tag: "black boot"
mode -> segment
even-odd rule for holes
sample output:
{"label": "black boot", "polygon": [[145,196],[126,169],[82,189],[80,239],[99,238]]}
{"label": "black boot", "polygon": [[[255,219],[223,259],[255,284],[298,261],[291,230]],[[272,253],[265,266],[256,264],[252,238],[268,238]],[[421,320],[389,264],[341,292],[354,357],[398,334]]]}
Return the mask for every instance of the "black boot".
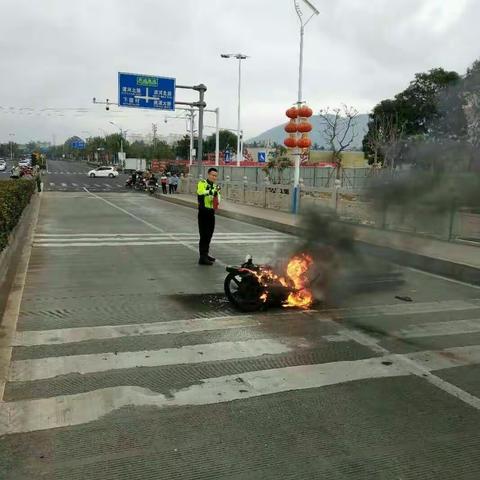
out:
{"label": "black boot", "polygon": [[211,262],[215,262],[216,260],[216,258],[209,255],[207,255],[208,260]]}
{"label": "black boot", "polygon": [[206,256],[200,256],[199,261],[199,265],[206,265],[210,266],[213,265],[213,262],[209,260],[210,259]]}

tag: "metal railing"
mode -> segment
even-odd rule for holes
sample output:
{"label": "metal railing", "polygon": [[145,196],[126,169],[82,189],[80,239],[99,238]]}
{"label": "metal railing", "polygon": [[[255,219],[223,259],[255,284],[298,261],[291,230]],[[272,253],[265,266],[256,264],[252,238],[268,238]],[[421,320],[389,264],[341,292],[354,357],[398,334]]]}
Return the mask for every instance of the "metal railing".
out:
{"label": "metal railing", "polygon": [[[480,243],[480,213],[467,208],[451,208],[447,211],[439,211],[433,206],[416,204],[414,212],[402,206],[393,206],[383,209],[376,208],[375,204],[368,196],[366,190],[353,190],[336,186],[328,188],[307,186],[301,181],[300,186],[300,212],[312,208],[320,208],[334,211],[340,220],[350,223],[401,232],[412,233],[433,238],[451,241],[461,240]],[[228,177],[218,182],[222,188],[222,199],[234,203],[287,212],[291,212],[293,185],[282,185],[266,183],[249,183],[246,178],[242,181],[231,181]],[[195,194],[198,180],[188,175],[180,182],[179,193]]]}

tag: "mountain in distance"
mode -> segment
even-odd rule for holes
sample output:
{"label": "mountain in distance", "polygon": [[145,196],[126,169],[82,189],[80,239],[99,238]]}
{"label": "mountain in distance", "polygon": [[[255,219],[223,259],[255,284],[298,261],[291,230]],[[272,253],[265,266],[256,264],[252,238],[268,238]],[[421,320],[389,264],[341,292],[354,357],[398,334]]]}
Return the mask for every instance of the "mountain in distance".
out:
{"label": "mountain in distance", "polygon": [[[248,140],[247,143],[251,145],[255,142],[262,145],[270,141],[271,144],[275,143],[283,145],[284,139],[289,135],[283,130],[287,122],[286,120],[284,123],[270,129],[255,137]],[[313,127],[310,133],[310,137],[312,141],[312,145],[317,144],[320,149],[324,148],[328,150],[329,146],[326,138],[323,132],[324,128],[324,124],[323,121],[319,115],[314,115],[309,120]],[[369,114],[359,114],[355,121],[356,123],[355,131],[357,135],[349,149],[352,150],[362,150],[362,141],[368,129]],[[329,115],[333,120],[334,116]]]}

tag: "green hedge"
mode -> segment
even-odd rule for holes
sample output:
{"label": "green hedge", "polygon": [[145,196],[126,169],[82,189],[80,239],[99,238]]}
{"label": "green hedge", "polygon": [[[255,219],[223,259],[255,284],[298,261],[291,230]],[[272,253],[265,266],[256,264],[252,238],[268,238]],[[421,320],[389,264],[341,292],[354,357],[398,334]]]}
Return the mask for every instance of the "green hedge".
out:
{"label": "green hedge", "polygon": [[16,180],[0,181],[0,252],[8,244],[8,237],[10,233],[16,225],[24,209],[28,204],[32,196],[36,189],[36,185],[34,180],[26,180],[20,179]]}

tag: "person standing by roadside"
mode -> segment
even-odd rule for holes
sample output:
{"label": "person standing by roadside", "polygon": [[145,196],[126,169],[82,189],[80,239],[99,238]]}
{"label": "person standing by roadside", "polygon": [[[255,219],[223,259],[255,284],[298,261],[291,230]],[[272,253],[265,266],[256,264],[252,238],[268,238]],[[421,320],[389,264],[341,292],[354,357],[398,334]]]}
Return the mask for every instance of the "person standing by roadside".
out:
{"label": "person standing by roadside", "polygon": [[217,169],[212,167],[208,171],[208,177],[199,181],[197,186],[198,208],[198,222],[200,239],[199,244],[199,254],[200,256],[198,264],[202,265],[213,265],[215,258],[209,255],[210,244],[215,228],[215,212],[218,208],[220,200],[220,186],[216,185],[218,174]]}
{"label": "person standing by roadside", "polygon": [[160,180],[162,188],[162,192],[163,194],[167,194],[167,190],[168,178],[165,173],[166,172],[163,172],[161,178],[160,176]]}
{"label": "person standing by roadside", "polygon": [[170,180],[173,190],[174,191],[170,193],[176,193],[177,191],[178,186],[179,182],[179,178],[175,172],[171,177]]}
{"label": "person standing by roadside", "polygon": [[169,190],[169,194],[173,194],[174,192],[174,178],[172,174],[171,173],[168,179]]}

